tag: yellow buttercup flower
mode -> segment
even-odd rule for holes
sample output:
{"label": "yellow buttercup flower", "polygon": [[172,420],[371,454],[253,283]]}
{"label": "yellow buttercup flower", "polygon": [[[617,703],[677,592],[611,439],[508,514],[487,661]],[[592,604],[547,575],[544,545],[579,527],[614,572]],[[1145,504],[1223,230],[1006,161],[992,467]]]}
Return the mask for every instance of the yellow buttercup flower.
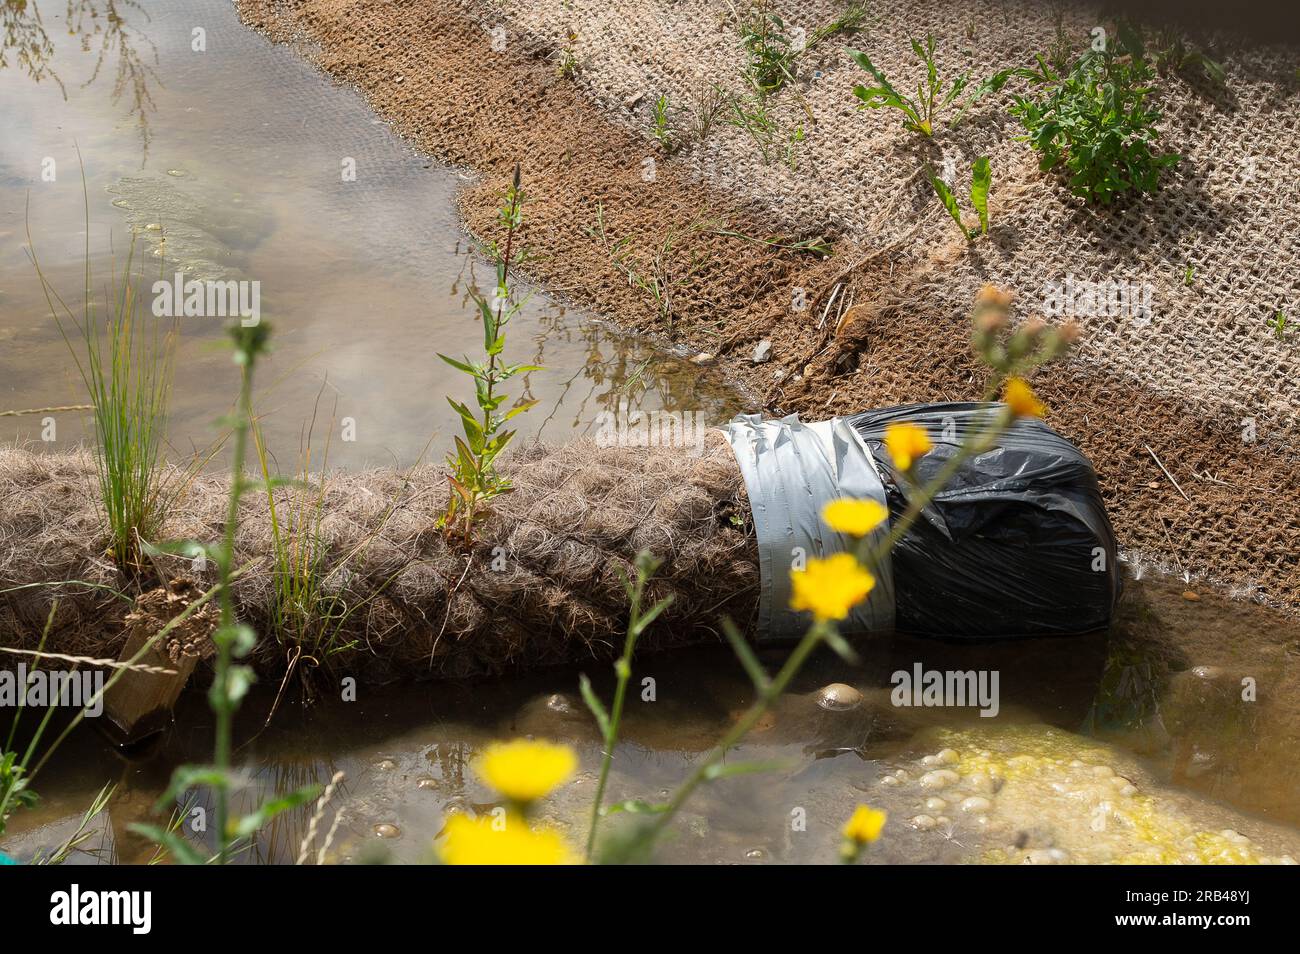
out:
{"label": "yellow buttercup flower", "polygon": [[887,818],[887,812],[873,809],[864,804],[859,804],[851,817],[842,830],[845,839],[857,845],[864,845],[872,843],[879,838]]}
{"label": "yellow buttercup flower", "polygon": [[571,748],[542,741],[519,740],[490,744],[474,766],[480,778],[507,799],[520,803],[526,803],[544,797],[570,777],[577,768],[577,757]]}
{"label": "yellow buttercup flower", "polygon": [[805,570],[792,572],[791,577],[793,592],[790,604],[792,609],[811,611],[817,621],[843,620],[853,607],[866,598],[876,582],[872,574],[863,568],[852,554],[838,553],[824,559],[810,558]]}
{"label": "yellow buttercup flower", "polygon": [[556,865],[578,863],[578,858],[559,831],[549,828],[532,828],[519,814],[507,814],[504,820],[488,816],[476,818],[457,813],[448,821],[438,853],[444,863],[452,865]]}
{"label": "yellow buttercup flower", "polygon": [[829,503],[823,508],[822,515],[823,519],[830,528],[838,532],[858,537],[864,536],[878,526],[888,518],[888,510],[876,501],[847,498],[842,498]]}
{"label": "yellow buttercup flower", "polygon": [[887,426],[884,441],[886,447],[895,464],[900,470],[907,471],[911,469],[916,459],[931,451],[933,446],[924,428],[912,423],[895,423]]}
{"label": "yellow buttercup flower", "polygon": [[1010,377],[1007,382],[1004,393],[1004,401],[1017,417],[1031,417],[1042,418],[1046,412],[1046,407],[1038,398],[1030,386],[1022,377]]}

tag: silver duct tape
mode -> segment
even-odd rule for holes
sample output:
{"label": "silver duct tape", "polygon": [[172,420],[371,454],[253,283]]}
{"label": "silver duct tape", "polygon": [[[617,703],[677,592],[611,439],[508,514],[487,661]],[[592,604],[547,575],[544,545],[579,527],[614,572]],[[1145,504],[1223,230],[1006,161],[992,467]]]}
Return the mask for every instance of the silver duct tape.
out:
{"label": "silver duct tape", "polygon": [[[828,502],[845,497],[873,500],[886,507],[885,486],[867,450],[852,427],[842,418],[805,425],[796,414],[779,420],[763,421],[759,415],[739,415],[724,427],[744,479],[755,524],[760,564],[759,641],[796,639],[807,630],[811,615],[789,609],[792,592],[790,571],[800,557],[822,557],[856,550],[858,540],[827,528],[820,515]],[[845,633],[881,633],[893,631],[895,600],[891,563],[887,557],[873,571],[878,582],[867,600],[855,608],[839,628]],[[889,533],[887,522],[873,532],[869,545]]]}

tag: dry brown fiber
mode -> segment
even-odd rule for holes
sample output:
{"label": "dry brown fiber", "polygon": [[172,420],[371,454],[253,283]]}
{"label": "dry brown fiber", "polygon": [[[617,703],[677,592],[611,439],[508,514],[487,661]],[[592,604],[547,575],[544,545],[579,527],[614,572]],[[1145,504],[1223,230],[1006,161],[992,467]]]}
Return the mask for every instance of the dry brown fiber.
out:
{"label": "dry brown fiber", "polygon": [[[590,442],[522,450],[504,467],[517,490],[501,499],[474,542],[472,561],[435,526],[447,498],[443,468],[425,465],[406,473],[384,470],[328,477],[322,524],[325,591],[353,609],[334,645],[356,644],[324,660],[335,673],[370,681],[485,673],[611,656],[628,612],[620,576],[643,548],[666,559],[647,598],[674,594],[675,602],[645,642],[650,649],[717,639],[716,622],[724,613],[747,625],[757,603],[758,567],[739,472],[726,440],[715,432],[700,455],[682,449],[597,447]],[[104,590],[59,581],[81,581],[134,593],[105,555],[106,538],[96,506],[95,467],[89,455],[49,455],[0,446],[0,578],[0,606],[0,646],[34,649],[54,599],[59,602],[48,650],[101,657],[120,651],[128,603]],[[237,541],[236,565],[258,561],[233,587],[240,615],[262,635],[254,660],[259,670],[275,676],[284,671],[289,652],[270,635],[274,599],[270,523],[264,496],[246,498]],[[163,529],[167,539],[219,540],[229,482],[204,476],[187,487]],[[164,556],[162,570],[177,577],[194,577],[190,560]],[[197,581],[205,588],[216,582],[211,563]]]}

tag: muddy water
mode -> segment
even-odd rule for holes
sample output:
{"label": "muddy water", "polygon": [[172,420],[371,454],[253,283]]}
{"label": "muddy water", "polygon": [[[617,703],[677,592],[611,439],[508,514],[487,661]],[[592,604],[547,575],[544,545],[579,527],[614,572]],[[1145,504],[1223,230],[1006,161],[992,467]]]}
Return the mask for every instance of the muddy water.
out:
{"label": "muddy water", "polygon": [[[728,760],[772,762],[769,772],[719,781],[698,791],[660,852],[662,860],[705,863],[814,863],[834,860],[840,826],[860,801],[888,810],[886,836],[873,849],[873,861],[951,863],[1282,862],[1300,858],[1300,783],[1295,764],[1297,627],[1258,607],[1205,598],[1188,602],[1181,585],[1147,581],[1129,587],[1121,621],[1109,635],[969,647],[895,639],[865,644],[857,667],[831,656],[817,659]],[[581,772],[545,804],[545,814],[581,842],[602,749],[576,690],[578,672],[559,668],[519,678],[364,690],[355,702],[328,701],[311,709],[282,708],[266,730],[244,739],[238,755],[247,782],[239,797],[245,809],[277,792],[344,773],[309,855],[314,861],[338,815],[325,858],[335,862],[426,860],[451,812],[489,813],[498,803],[470,768],[474,756],[491,740],[529,735],[568,742],[580,753]],[[6,850],[25,858],[67,836],[100,785],[113,780],[118,794],[75,861],[144,861],[152,853],[126,827],[148,818],[175,765],[208,757],[212,734],[202,695],[193,693],[174,728],[149,751],[125,759],[89,731],[78,734],[37,784],[44,801],[16,818]],[[638,659],[623,739],[616,751],[608,798],[658,800],[681,781],[752,699],[752,690],[734,659],[721,648]],[[997,716],[981,716],[981,707],[899,706],[891,695],[894,672],[924,669],[998,672]],[[310,820],[305,810],[279,818],[241,860],[250,863],[293,862]],[[271,700],[266,692],[247,704],[248,732]],[[611,695],[607,666],[588,666],[599,692]],[[849,707],[826,708],[823,689],[839,682],[838,699]],[[1248,678],[1258,693],[1242,693]]]}
{"label": "muddy water", "polygon": [[[412,462],[431,439],[435,456],[449,446],[455,423],[443,395],[469,400],[473,391],[435,356],[481,348],[481,335],[465,290],[494,280],[459,227],[453,197],[467,174],[433,165],[392,134],[352,91],[333,86],[287,48],[277,47],[241,25],[227,0],[85,1],[69,23],[62,0],[0,4],[15,39],[0,79],[0,410],[84,404],[83,387],[24,250],[28,220],[35,254],[54,285],[76,309],[88,242],[96,299],[101,301],[133,241],[149,286],[161,276],[258,282],[260,312],[275,328],[275,354],[265,365],[258,405],[271,446],[286,467],[296,461],[303,424],[319,401],[317,443],[333,427],[330,464],[348,467]],[[600,410],[627,407],[695,412],[710,424],[730,416],[736,400],[691,363],[619,334],[537,292],[513,326],[507,357],[546,367],[514,382],[511,392],[541,402],[521,423],[521,436],[560,440],[591,430]],[[169,434],[177,453],[208,443],[236,384],[227,355],[211,346],[222,339],[222,317],[183,317]],[[40,417],[6,418],[1,436],[66,449],[84,437],[84,414],[55,414],[52,434]],[[88,236],[78,151],[84,164],[90,226]],[[342,441],[344,417],[355,424]]]}

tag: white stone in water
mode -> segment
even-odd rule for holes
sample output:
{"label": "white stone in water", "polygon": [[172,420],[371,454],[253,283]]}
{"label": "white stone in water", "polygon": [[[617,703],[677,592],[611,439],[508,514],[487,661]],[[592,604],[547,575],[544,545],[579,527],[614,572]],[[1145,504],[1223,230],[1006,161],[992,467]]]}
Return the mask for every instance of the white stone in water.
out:
{"label": "white stone in water", "polygon": [[987,798],[980,796],[973,796],[967,798],[960,803],[960,810],[965,813],[972,813],[977,812],[982,813],[990,811],[994,804]]}
{"label": "white stone in water", "polygon": [[1223,676],[1225,672],[1221,667],[1204,665],[1194,667],[1191,671],[1196,677],[1204,680],[1211,681],[1219,679]]}
{"label": "white stone in water", "polygon": [[986,773],[982,772],[976,772],[966,778],[964,784],[973,791],[978,793],[987,795],[995,793],[998,787],[994,779]]}
{"label": "white stone in water", "polygon": [[925,773],[919,781],[920,788],[931,790],[937,790],[945,788],[959,781],[958,774],[945,768]]}
{"label": "white stone in water", "polygon": [[437,788],[437,782],[434,778],[427,776],[422,776],[416,780],[416,786],[420,789],[433,789]]}
{"label": "white stone in water", "polygon": [[897,779],[900,782],[905,782],[910,781],[911,777],[910,773],[902,768],[893,773],[893,777]]}
{"label": "white stone in water", "polygon": [[400,831],[397,826],[386,823],[381,823],[374,826],[373,830],[376,836],[386,839],[394,839],[400,837]]}
{"label": "white stone in water", "polygon": [[891,775],[885,775],[879,779],[879,784],[883,786],[898,786],[900,783],[899,779]]}
{"label": "white stone in water", "polygon": [[1138,791],[1137,787],[1131,784],[1123,785],[1119,790],[1119,794],[1124,797],[1131,797],[1136,794]]}
{"label": "white stone in water", "polygon": [[390,771],[396,768],[396,762],[391,759],[383,759],[376,763],[375,767],[382,771]]}
{"label": "white stone in water", "polygon": [[862,704],[862,694],[855,688],[842,683],[832,683],[819,690],[817,694],[817,703],[820,707],[829,711],[845,711],[857,708]]}
{"label": "white stone in water", "polygon": [[925,831],[934,829],[939,823],[935,818],[927,814],[920,814],[912,818],[908,821],[908,825],[916,830]]}
{"label": "white stone in water", "polygon": [[950,748],[942,749],[938,754],[938,757],[943,764],[957,764],[960,760],[959,753]]}
{"label": "white stone in water", "polygon": [[935,797],[930,797],[925,801],[924,806],[927,810],[934,812],[942,812],[948,807],[948,803],[943,798]]}
{"label": "white stone in water", "polygon": [[1092,768],[1092,774],[1097,777],[1102,778],[1109,777],[1114,775],[1113,769],[1105,765],[1097,765]]}

